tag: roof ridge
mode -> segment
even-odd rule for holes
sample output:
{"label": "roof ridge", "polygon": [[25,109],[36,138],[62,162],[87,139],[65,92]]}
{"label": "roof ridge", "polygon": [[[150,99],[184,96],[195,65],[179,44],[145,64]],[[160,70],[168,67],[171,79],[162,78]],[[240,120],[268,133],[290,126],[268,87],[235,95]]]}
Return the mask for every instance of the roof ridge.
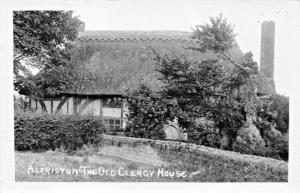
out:
{"label": "roof ridge", "polygon": [[104,30],[102,31],[90,31],[80,32],[78,38],[79,41],[111,41],[118,41],[149,40],[166,40],[187,41],[193,41],[191,37],[192,33],[193,32],[181,31],[170,31],[156,30],[132,31],[128,31],[116,30],[114,31]]}
{"label": "roof ridge", "polygon": [[87,31],[81,32],[79,33],[79,37],[88,36],[96,36],[100,35],[107,36],[105,35],[111,36],[130,35],[140,35],[163,36],[189,36],[193,33],[191,32],[186,31],[168,30],[139,30],[141,31],[133,30],[99,30],[95,31]]}

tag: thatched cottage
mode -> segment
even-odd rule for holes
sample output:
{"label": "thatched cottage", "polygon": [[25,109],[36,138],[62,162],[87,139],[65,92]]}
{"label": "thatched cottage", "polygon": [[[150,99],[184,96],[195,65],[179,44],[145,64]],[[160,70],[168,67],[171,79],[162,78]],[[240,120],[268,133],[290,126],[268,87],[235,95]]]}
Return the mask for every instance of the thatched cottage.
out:
{"label": "thatched cottage", "polygon": [[[122,101],[122,94],[121,90],[122,86],[128,84],[134,79],[142,76],[151,78],[155,71],[155,62],[153,58],[154,54],[153,50],[161,54],[170,54],[181,55],[195,59],[202,59],[209,56],[187,48],[196,46],[195,42],[191,37],[191,33],[178,31],[88,31],[86,32],[81,32],[78,38],[74,43],[75,47],[72,61],[82,63],[86,69],[93,71],[97,76],[99,80],[92,85],[79,90],[71,90],[63,92],[59,95],[54,97],[46,97],[41,101],[30,99],[30,106],[38,111],[42,111],[42,105],[47,113],[69,115],[75,114],[99,116],[103,119],[104,123],[113,129],[118,130],[124,129],[126,125],[126,105]],[[182,137],[178,126],[174,123],[170,123],[165,129],[168,138],[177,139]],[[273,92],[271,87],[269,88],[266,78],[261,74],[258,75],[258,87],[260,93],[266,93]],[[237,45],[230,51],[236,60],[240,60],[243,54]]]}

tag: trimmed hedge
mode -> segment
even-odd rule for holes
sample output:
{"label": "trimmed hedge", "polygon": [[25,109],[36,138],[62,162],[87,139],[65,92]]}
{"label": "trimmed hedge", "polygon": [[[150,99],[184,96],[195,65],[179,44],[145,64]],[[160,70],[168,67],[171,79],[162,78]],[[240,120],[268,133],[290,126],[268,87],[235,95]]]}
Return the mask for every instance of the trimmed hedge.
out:
{"label": "trimmed hedge", "polygon": [[102,146],[127,146],[133,148],[140,146],[149,146],[157,152],[162,161],[175,164],[175,165],[188,168],[202,168],[206,171],[198,179],[196,178],[193,180],[198,181],[225,182],[288,182],[288,163],[274,159],[251,155],[244,155],[236,152],[223,150],[187,143],[136,138],[115,136],[103,135]]}
{"label": "trimmed hedge", "polygon": [[53,150],[57,148],[63,148],[68,152],[73,151],[81,147],[85,144],[99,144],[102,138],[101,135],[104,131],[104,126],[100,120],[90,117],[61,116],[51,116],[47,115],[33,116],[16,115],[15,118],[14,132],[15,136],[15,149],[19,151],[25,151],[29,150],[34,151],[42,151]]}

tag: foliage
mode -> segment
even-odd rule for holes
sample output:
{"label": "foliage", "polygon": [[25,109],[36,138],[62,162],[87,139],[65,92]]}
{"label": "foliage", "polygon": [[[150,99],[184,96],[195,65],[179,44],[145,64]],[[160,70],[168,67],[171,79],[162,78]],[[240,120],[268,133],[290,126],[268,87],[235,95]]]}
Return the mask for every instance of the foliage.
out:
{"label": "foliage", "polygon": [[[258,146],[263,148],[265,144],[259,130],[255,125],[257,113],[257,108],[260,104],[259,98],[257,96],[257,84],[255,80],[258,74],[258,67],[257,63],[253,61],[251,52],[245,54],[243,62],[238,62],[232,58],[230,53],[228,51],[234,44],[233,26],[227,23],[226,19],[223,19],[221,15],[215,18],[210,18],[210,24],[198,26],[194,32],[194,38],[199,39],[200,48],[196,49],[202,52],[207,50],[216,54],[221,60],[221,64],[223,59],[230,62],[235,67],[229,75],[227,79],[229,83],[226,87],[232,91],[226,93],[234,96],[229,98],[228,102],[233,104],[238,103],[241,107],[238,111],[243,111],[243,115],[245,118],[238,132],[231,132],[230,141],[236,141],[232,144],[236,146],[240,144],[244,144],[248,145],[250,149],[255,150]],[[223,136],[228,137],[228,133],[225,132]]]}
{"label": "foliage", "polygon": [[16,115],[15,118],[14,132],[15,134],[15,149],[21,151],[31,150],[32,151],[43,151],[52,150],[63,147],[66,151],[70,152],[82,147],[85,144],[90,144],[97,145],[101,140],[101,135],[104,131],[104,127],[101,122],[101,121],[94,118],[88,117],[72,117],[39,115],[40,116],[34,115],[28,116],[20,115]]}
{"label": "foliage", "polygon": [[220,131],[214,124],[212,121],[208,121],[203,118],[198,118],[197,120],[196,118],[194,125],[188,131],[188,142],[204,145],[210,147],[218,147],[218,149],[221,145],[221,136],[222,138]]}
{"label": "foliage", "polygon": [[201,45],[202,51],[204,51],[208,50],[216,52],[216,53],[221,52],[225,52],[233,46],[234,38],[236,36],[233,32],[234,26],[227,22],[226,19],[223,19],[222,14],[217,17],[210,17],[210,23],[208,24],[201,25],[197,25],[195,29],[194,30],[193,38],[199,40]]}
{"label": "foliage", "polygon": [[[188,135],[188,142],[246,153],[276,158],[286,160],[288,154],[287,141],[283,139],[281,133],[272,127],[276,120],[270,121],[267,117],[276,109],[280,109],[281,113],[275,112],[282,117],[279,124],[281,128],[286,128],[288,117],[288,101],[275,96],[272,108],[270,107],[263,113],[260,112],[260,107],[263,102],[256,94],[257,87],[255,79],[258,74],[258,65],[253,59],[253,54],[249,52],[245,54],[240,63],[237,63],[231,56],[228,50],[234,46],[234,41],[233,26],[220,16],[216,18],[210,18],[211,24],[199,25],[194,32],[194,37],[199,41],[199,47],[193,49],[202,52],[214,52],[219,57],[206,58],[199,61],[195,61],[182,57],[155,54],[156,66],[156,70],[161,83],[158,89],[150,85],[147,89],[133,88],[135,94],[131,96],[132,101],[128,103],[130,112],[129,121],[137,125],[139,121],[144,125],[134,128],[134,125],[130,125],[130,133],[136,132],[135,137],[146,137],[142,134],[147,132],[145,128],[155,131],[156,127],[153,127],[153,120],[148,118],[148,114],[154,117],[158,116],[162,118],[159,123],[163,124],[167,120],[173,120],[173,116],[177,118],[181,127],[185,128]],[[154,104],[163,106],[167,104],[168,110],[163,112],[149,111]],[[234,67],[230,72],[226,71],[225,66],[224,59],[230,62]],[[162,102],[158,104],[153,102],[158,101]],[[145,96],[146,93],[152,97]],[[172,111],[172,116],[168,113]],[[262,114],[266,114],[265,118]],[[161,124],[158,128],[162,128]]]}
{"label": "foliage", "polygon": [[288,141],[287,141],[282,138],[277,138],[272,141],[271,140],[271,144],[266,146],[260,147],[255,148],[257,149],[253,149],[249,148],[249,145],[240,143],[238,145],[234,144],[233,147],[233,151],[239,152],[245,154],[250,154],[259,156],[268,157],[280,160],[288,161],[289,154],[288,145]]}
{"label": "foliage", "polygon": [[276,140],[273,145],[273,148],[276,154],[277,155],[283,160],[288,161],[289,157],[289,141],[284,139],[285,138],[280,138]]}
{"label": "foliage", "polygon": [[202,52],[206,51],[210,51],[214,53],[219,57],[219,61],[222,66],[222,59],[229,61],[235,68],[232,73],[227,76],[227,78],[222,79],[222,81],[227,80],[229,81],[225,82],[227,88],[230,88],[231,92],[237,96],[244,104],[244,109],[247,114],[253,114],[252,109],[255,104],[251,104],[252,98],[256,98],[256,91],[255,85],[253,81],[258,71],[258,67],[257,63],[253,61],[251,52],[245,53],[243,63],[238,63],[231,58],[231,54],[229,53],[229,49],[233,47],[235,43],[233,38],[236,36],[233,32],[234,30],[234,26],[228,23],[226,19],[223,19],[222,15],[215,18],[210,17],[210,23],[208,24],[196,26],[196,28],[194,31],[194,38],[199,40],[199,44],[200,48],[198,50]]}
{"label": "foliage", "polygon": [[[14,11],[13,14],[14,40],[14,82],[16,90],[24,89],[36,96],[41,97],[44,93],[40,92],[46,88],[49,93],[53,94],[62,89],[66,84],[66,78],[64,73],[69,64],[71,55],[72,41],[77,37],[79,28],[81,27],[82,23],[78,18],[72,16],[73,12],[71,11]],[[43,69],[43,73],[38,77],[33,77],[31,70],[32,68]]]}
{"label": "foliage", "polygon": [[153,91],[144,85],[140,85],[139,89],[135,90],[127,95],[126,98],[128,105],[129,114],[127,115],[128,119],[128,125],[125,133],[127,136],[136,137],[156,139],[165,139],[165,134],[163,130],[163,126],[167,123],[167,120],[171,120],[175,118],[174,105],[168,100],[163,98],[160,94]]}
{"label": "foliage", "polygon": [[[264,100],[259,99],[256,93],[257,87],[255,79],[258,74],[258,64],[252,59],[253,53],[249,52],[244,55],[244,60],[241,64],[232,59],[228,49],[234,45],[234,41],[233,26],[227,23],[227,21],[220,16],[215,18],[210,18],[210,24],[208,24],[197,26],[194,32],[194,38],[199,40],[200,46],[197,50],[202,52],[207,50],[216,53],[219,58],[229,61],[235,68],[228,78],[229,82],[228,87],[234,97],[228,97],[228,102],[233,104],[237,103],[241,106],[240,110],[242,110],[241,115],[245,116],[244,123],[240,127],[240,129],[235,133],[236,130],[231,130],[231,140],[235,141],[229,149],[240,152],[276,158],[277,159],[288,160],[288,140],[284,139],[281,132],[288,132],[288,98],[275,94],[271,100],[271,104],[265,104]],[[261,111],[261,104],[268,106]],[[220,129],[222,130],[222,125],[218,125]]]}
{"label": "foliage", "polygon": [[275,121],[276,127],[280,132],[285,133],[289,131],[289,98],[285,96],[278,94],[276,94],[272,96],[272,102],[270,106],[270,111],[276,113],[276,117]]}
{"label": "foliage", "polygon": [[[198,26],[194,34],[194,38],[198,39],[200,43],[200,52],[211,51],[231,61],[238,69],[234,76],[228,75],[225,71],[220,58],[207,58],[200,61],[192,61],[182,57],[172,56],[155,54],[156,66],[156,70],[159,74],[159,79],[162,83],[161,88],[158,92],[164,98],[173,102],[172,110],[178,119],[180,126],[187,129],[188,137],[191,143],[203,144],[214,147],[220,147],[220,137],[225,133],[233,139],[236,135],[237,130],[245,123],[246,113],[245,102],[248,98],[242,100],[243,95],[239,94],[234,95],[233,92],[246,83],[249,76],[248,68],[252,72],[253,66],[248,67],[246,64],[250,63],[249,57],[245,57],[245,64],[241,65],[234,62],[227,53],[228,49],[232,48],[234,41],[233,27],[220,17],[210,19],[212,24],[207,24],[202,26]],[[211,127],[204,125],[195,124],[198,118],[202,118],[215,124]],[[139,111],[138,108],[133,108],[128,111]],[[140,98],[145,99],[142,95]]]}
{"label": "foliage", "polygon": [[70,72],[70,68],[69,67],[61,66],[56,66],[58,67],[45,68],[43,69],[36,75],[29,76],[23,79],[23,78],[16,82],[15,83],[15,88],[21,90],[22,94],[31,95],[32,97],[41,98],[46,95],[56,95],[58,92],[63,90],[71,84],[71,80],[68,72]]}
{"label": "foliage", "polygon": [[[220,146],[219,141],[222,130],[231,130],[226,132],[233,133],[240,128],[244,120],[243,110],[241,108],[241,103],[235,100],[230,93],[229,85],[230,81],[224,81],[225,74],[221,65],[218,64],[216,60],[189,61],[189,60],[176,57],[172,57],[166,56],[162,57],[157,55],[156,59],[157,63],[157,70],[161,75],[160,79],[164,84],[163,92],[166,97],[175,101],[178,106],[179,110],[176,111],[179,122],[179,124],[185,128],[187,128],[188,138],[191,142],[216,147]],[[213,126],[195,124],[198,118],[213,122]]]}
{"label": "foliage", "polygon": [[266,156],[270,156],[279,159],[288,160],[288,138],[284,137],[288,134],[289,114],[288,107],[289,109],[288,98],[278,94],[275,94],[270,98],[262,103],[262,106],[258,114],[258,120],[256,123],[257,129],[258,127],[263,138],[266,143],[265,151],[260,151],[260,155]]}
{"label": "foliage", "polygon": [[197,50],[201,52],[205,52],[209,51],[215,53],[219,58],[224,59],[228,61],[233,65],[243,71],[249,73],[255,72],[251,68],[246,65],[237,63],[231,56],[229,50],[236,45],[234,37],[235,38],[236,34],[234,34],[234,25],[228,23],[226,19],[224,19],[222,14],[218,15],[220,16],[214,17],[210,17],[210,23],[202,25],[197,25],[195,29],[193,30],[193,34],[192,38],[196,39],[198,43],[199,47],[192,47],[191,49]]}

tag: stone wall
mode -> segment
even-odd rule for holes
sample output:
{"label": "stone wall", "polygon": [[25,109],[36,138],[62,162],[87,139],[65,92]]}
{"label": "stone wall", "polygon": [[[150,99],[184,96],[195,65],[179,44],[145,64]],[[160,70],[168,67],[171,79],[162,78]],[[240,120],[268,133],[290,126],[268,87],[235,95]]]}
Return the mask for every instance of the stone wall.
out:
{"label": "stone wall", "polygon": [[99,150],[99,154],[118,157],[139,162],[147,163],[159,166],[175,165],[180,166],[201,168],[207,172],[207,174],[216,177],[211,181],[217,181],[220,179],[227,181],[262,181],[266,182],[283,181],[287,182],[288,176],[288,166],[287,162],[277,160],[268,158],[250,155],[243,155],[235,152],[227,151],[191,144],[179,142],[146,139],[126,137],[104,135],[102,144]]}

